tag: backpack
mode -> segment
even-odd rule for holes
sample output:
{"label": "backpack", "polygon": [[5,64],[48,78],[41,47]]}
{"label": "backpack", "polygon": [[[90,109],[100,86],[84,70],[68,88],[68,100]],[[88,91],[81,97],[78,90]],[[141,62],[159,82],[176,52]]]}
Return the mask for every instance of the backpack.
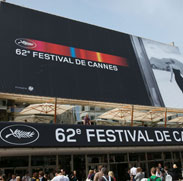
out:
{"label": "backpack", "polygon": [[160,177],[155,177],[153,180],[150,176],[149,180],[150,178],[150,181],[157,181],[155,180],[159,178]]}
{"label": "backpack", "polygon": [[[106,180],[104,181],[108,181],[108,180],[105,176],[101,176]],[[109,175],[109,181],[111,181],[111,177]]]}
{"label": "backpack", "polygon": [[165,178],[166,181],[172,181],[172,176],[169,174],[167,174]]}

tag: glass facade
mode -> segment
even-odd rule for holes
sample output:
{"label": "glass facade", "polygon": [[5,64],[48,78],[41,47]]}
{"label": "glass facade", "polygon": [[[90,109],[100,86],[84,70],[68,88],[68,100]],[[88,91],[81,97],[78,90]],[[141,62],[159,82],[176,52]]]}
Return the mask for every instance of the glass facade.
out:
{"label": "glass facade", "polygon": [[164,166],[169,166],[167,167],[172,168],[173,164],[176,163],[180,169],[183,165],[182,160],[183,152],[143,152],[145,153],[139,152],[141,153],[122,153],[100,154],[83,154],[77,155],[73,154],[63,155],[39,155],[41,156],[36,155],[12,157],[0,157],[0,168],[1,172],[8,173],[17,173],[20,175],[24,175],[26,171],[32,172],[42,170],[46,173],[52,174],[52,178],[56,169],[64,168],[69,176],[72,170],[76,170],[79,180],[85,180],[89,170],[92,169],[97,169],[98,165],[102,165],[113,171],[118,181],[119,180],[123,180],[127,175],[128,169],[135,165],[136,167],[140,166],[148,177],[150,173],[149,172],[150,168],[156,166],[160,163]]}

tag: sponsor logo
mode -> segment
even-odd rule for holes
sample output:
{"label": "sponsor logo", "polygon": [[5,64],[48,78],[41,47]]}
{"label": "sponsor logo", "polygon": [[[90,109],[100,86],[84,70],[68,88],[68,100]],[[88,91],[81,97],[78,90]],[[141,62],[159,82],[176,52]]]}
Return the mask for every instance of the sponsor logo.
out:
{"label": "sponsor logo", "polygon": [[15,40],[15,43],[19,46],[25,48],[35,48],[37,46],[35,42],[31,40],[23,38],[19,38]]}
{"label": "sponsor logo", "polygon": [[0,133],[0,138],[5,142],[14,145],[25,145],[30,144],[34,142],[39,138],[39,134],[38,130],[31,126],[27,125],[22,125],[16,124],[18,125],[14,125],[8,126],[2,129]]}
{"label": "sponsor logo", "polygon": [[33,91],[34,89],[34,87],[33,86],[29,86],[28,89],[29,91]]}

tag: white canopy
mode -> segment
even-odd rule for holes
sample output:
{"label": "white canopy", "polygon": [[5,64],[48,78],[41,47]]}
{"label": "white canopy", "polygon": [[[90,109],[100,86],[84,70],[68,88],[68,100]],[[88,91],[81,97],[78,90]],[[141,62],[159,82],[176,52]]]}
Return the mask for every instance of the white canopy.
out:
{"label": "white canopy", "polygon": [[182,117],[177,117],[168,121],[170,123],[183,123],[183,117],[181,116]]}
{"label": "white canopy", "polygon": [[[116,108],[111,110],[110,110],[99,116],[99,118],[115,120],[124,121],[131,121],[132,116],[133,114],[133,120],[137,121],[146,122],[157,122],[164,118],[165,118],[165,112],[158,111],[140,111],[134,110],[132,114],[132,110],[128,109],[123,109],[125,108],[119,109],[121,108]],[[167,113],[166,115],[167,117],[170,116],[175,115],[175,113]]]}
{"label": "white canopy", "polygon": [[51,121],[51,119],[52,121],[54,117],[49,115],[49,116],[44,115],[46,116],[38,115],[20,115],[22,116],[17,116],[14,121],[17,122],[24,122],[39,123],[50,123]]}
{"label": "white canopy", "polygon": [[[32,104],[28,106],[19,113],[21,115],[35,115],[39,114],[50,115],[54,115],[55,113],[55,105],[50,103],[45,103],[41,104]],[[74,106],[69,105],[65,105],[57,104],[56,109],[57,107],[56,112],[56,114],[60,114],[59,115],[73,108]]]}

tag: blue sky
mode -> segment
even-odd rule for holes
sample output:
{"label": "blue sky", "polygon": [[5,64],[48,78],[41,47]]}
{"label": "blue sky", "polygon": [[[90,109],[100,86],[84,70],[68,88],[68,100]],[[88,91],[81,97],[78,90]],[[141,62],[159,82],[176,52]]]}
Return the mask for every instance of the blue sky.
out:
{"label": "blue sky", "polygon": [[165,43],[175,42],[175,45],[179,47],[183,55],[183,0],[6,0],[7,2],[19,5],[38,10],[68,18],[111,29],[146,38]]}

